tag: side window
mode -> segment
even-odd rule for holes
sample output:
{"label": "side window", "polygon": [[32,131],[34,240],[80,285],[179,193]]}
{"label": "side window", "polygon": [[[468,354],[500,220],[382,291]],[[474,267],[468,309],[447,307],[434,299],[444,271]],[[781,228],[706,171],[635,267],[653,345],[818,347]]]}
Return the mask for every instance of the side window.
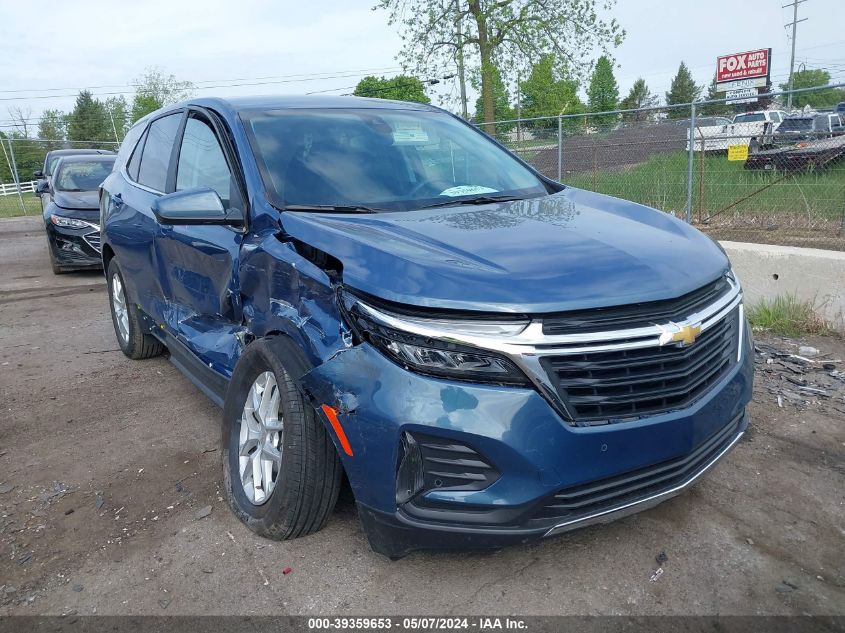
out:
{"label": "side window", "polygon": [[167,175],[171,154],[181,118],[182,113],[175,113],[158,119],[152,122],[148,130],[137,178],[138,182],[157,191],[164,192],[166,187]]}
{"label": "side window", "polygon": [[137,181],[138,177],[139,166],[141,161],[141,155],[143,150],[144,142],[146,138],[146,130],[138,142],[127,165],[127,172],[129,176],[133,181]]}
{"label": "side window", "polygon": [[231,197],[232,177],[223,151],[211,126],[202,119],[189,118],[186,123],[178,160],[176,183],[176,191],[198,187],[208,187],[217,192],[226,207],[230,206]]}
{"label": "side window", "polygon": [[771,118],[773,122],[777,123],[781,122],[781,117],[779,112],[772,112],[771,114]]}

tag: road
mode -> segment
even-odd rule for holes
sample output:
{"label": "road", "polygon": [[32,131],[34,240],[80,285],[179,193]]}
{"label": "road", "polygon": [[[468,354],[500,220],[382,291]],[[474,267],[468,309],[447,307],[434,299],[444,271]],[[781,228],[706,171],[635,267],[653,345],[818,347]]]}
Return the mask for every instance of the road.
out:
{"label": "road", "polygon": [[[131,362],[118,351],[108,311],[103,278],[96,273],[52,275],[38,219],[0,220],[0,596],[0,614],[520,614],[845,614],[845,426],[841,415],[813,404],[800,410],[787,401],[781,409],[765,390],[757,389],[748,437],[693,490],[646,512],[609,525],[586,528],[539,544],[486,553],[416,553],[394,563],[372,552],[360,529],[353,501],[342,499],[325,530],[311,537],[283,543],[260,539],[240,524],[225,505],[220,488],[219,411],[164,358]],[[845,358],[843,341],[819,338],[811,342],[837,359]],[[212,513],[197,519],[209,504]]]}

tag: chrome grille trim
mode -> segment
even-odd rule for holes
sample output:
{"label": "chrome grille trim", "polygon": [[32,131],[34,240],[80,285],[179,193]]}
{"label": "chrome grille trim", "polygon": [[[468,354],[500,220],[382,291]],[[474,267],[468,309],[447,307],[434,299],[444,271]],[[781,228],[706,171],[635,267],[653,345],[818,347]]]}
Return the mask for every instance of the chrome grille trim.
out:
{"label": "chrome grille trim", "polygon": [[741,360],[742,348],[742,333],[744,328],[743,295],[740,285],[732,276],[727,275],[730,290],[708,306],[690,315],[680,322],[657,323],[651,326],[619,330],[559,335],[543,335],[542,318],[532,318],[519,333],[505,332],[498,334],[471,334],[459,331],[460,322],[433,321],[424,318],[394,314],[360,301],[359,306],[373,319],[388,327],[418,335],[495,352],[506,356],[521,369],[550,404],[564,417],[573,423],[577,423],[577,415],[561,398],[556,386],[541,362],[543,357],[592,352],[606,352],[666,346],[666,337],[687,327],[700,327],[702,333],[717,324],[739,307],[739,335],[737,360]]}
{"label": "chrome grille trim", "polygon": [[99,232],[99,227],[95,225],[90,225],[98,230],[87,233],[82,236],[85,242],[93,249],[98,253],[102,253],[100,230]]}

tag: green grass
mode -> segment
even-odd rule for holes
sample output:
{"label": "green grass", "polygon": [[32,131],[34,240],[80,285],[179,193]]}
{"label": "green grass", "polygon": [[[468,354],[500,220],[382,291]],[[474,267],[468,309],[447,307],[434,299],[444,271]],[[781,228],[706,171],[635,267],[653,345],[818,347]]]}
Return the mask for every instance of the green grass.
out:
{"label": "green grass", "polygon": [[825,322],[818,314],[815,302],[811,301],[801,301],[793,295],[783,295],[770,300],[762,300],[758,303],[747,308],[747,316],[753,328],[772,332],[781,335],[793,337],[808,334],[827,334],[829,330]]}
{"label": "green grass", "polygon": [[[695,219],[704,219],[747,197],[724,213],[721,217],[758,216],[763,219],[789,216],[802,221],[829,220],[840,219],[845,211],[845,163],[840,162],[820,172],[805,172],[780,180],[784,173],[755,170],[744,170],[742,162],[728,161],[725,155],[706,155],[702,166],[701,154],[696,154],[693,177],[693,210]],[[687,190],[687,155],[685,151],[651,157],[648,161],[627,169],[606,170],[568,175],[563,180],[567,184],[627,199],[666,211],[680,212],[685,209]]]}
{"label": "green grass", "polygon": [[41,207],[39,199],[31,192],[22,194],[26,213],[22,210],[19,197],[16,195],[0,196],[0,218],[16,217],[25,215],[34,216],[41,216]]}

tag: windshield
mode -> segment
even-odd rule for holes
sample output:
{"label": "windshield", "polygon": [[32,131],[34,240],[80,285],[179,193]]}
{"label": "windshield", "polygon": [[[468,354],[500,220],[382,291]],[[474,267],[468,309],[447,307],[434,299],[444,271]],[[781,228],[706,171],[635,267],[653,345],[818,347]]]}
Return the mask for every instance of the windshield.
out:
{"label": "windshield", "polygon": [[761,113],[755,113],[753,114],[743,114],[735,116],[733,122],[734,124],[739,123],[757,122],[761,122],[766,120],[765,114]]}
{"label": "windshield", "polygon": [[240,113],[248,130],[253,151],[258,159],[268,197],[275,206],[338,207],[366,207],[379,210],[411,210],[452,200],[458,201],[482,197],[533,197],[549,193],[542,182],[528,169],[476,130],[444,113],[386,109],[340,109],[306,110],[289,109],[273,111],[249,111]]}
{"label": "windshield", "polygon": [[778,128],[778,132],[791,131],[808,131],[812,130],[813,124],[813,119],[809,118],[801,118],[799,119],[787,119],[782,122]]}
{"label": "windshield", "polygon": [[113,160],[82,161],[66,162],[59,165],[59,169],[54,178],[54,188],[59,191],[77,192],[86,191],[95,191],[107,176],[111,173],[114,162]]}

